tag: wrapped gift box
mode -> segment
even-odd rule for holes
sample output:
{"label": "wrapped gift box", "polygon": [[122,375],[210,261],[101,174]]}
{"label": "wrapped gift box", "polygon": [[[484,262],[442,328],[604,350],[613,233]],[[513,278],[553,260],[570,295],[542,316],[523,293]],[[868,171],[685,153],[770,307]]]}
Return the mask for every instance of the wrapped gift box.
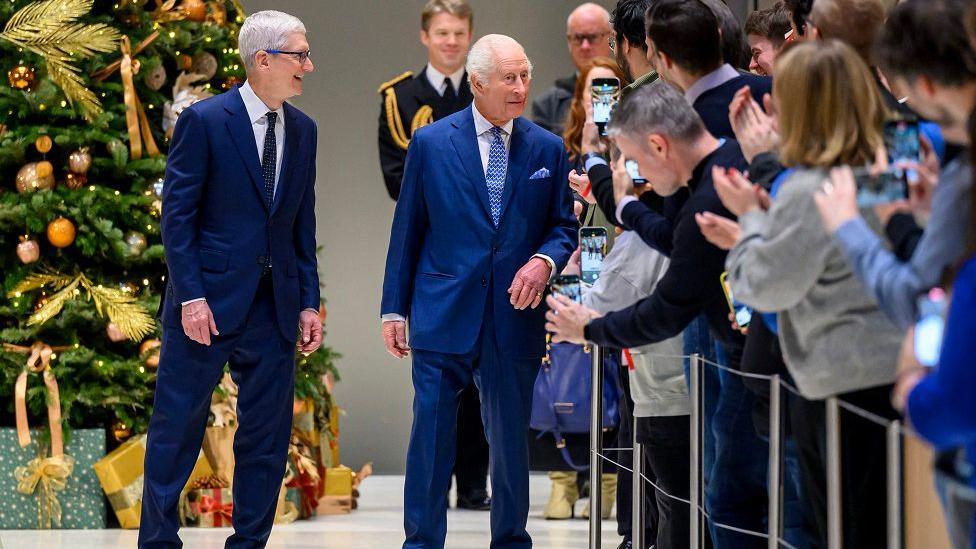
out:
{"label": "wrapped gift box", "polygon": [[233,501],[231,488],[196,488],[189,491],[186,496],[188,512],[185,513],[184,525],[199,527],[232,527]]}
{"label": "wrapped gift box", "polygon": [[[139,528],[144,479],[143,474],[146,449],[146,435],[138,435],[128,440],[112,452],[94,464],[94,471],[119,521],[122,528]],[[202,450],[184,490],[188,489],[193,481],[199,478],[211,475],[213,471]]]}
{"label": "wrapped gift box", "polygon": [[319,502],[319,510],[323,515],[351,513],[353,506],[353,493],[354,473],[349,467],[339,466],[327,469],[324,484],[324,496]]}
{"label": "wrapped gift box", "polygon": [[18,491],[18,481],[14,474],[18,467],[24,467],[39,456],[41,449],[38,445],[39,432],[32,430],[32,443],[24,448],[19,447],[16,429],[3,427],[0,431],[0,492],[4,501],[0,507],[0,530],[52,528],[71,529],[100,529],[106,527],[106,509],[101,489],[92,465],[105,454],[105,431],[101,429],[76,429],[71,432],[70,442],[65,448],[65,454],[75,460],[72,471],[65,481],[64,489],[51,493],[61,507],[60,524],[51,519],[51,526],[47,525],[48,520],[47,505],[43,505],[44,512],[39,513],[38,501],[51,501],[43,497],[42,483],[38,482],[29,496]]}

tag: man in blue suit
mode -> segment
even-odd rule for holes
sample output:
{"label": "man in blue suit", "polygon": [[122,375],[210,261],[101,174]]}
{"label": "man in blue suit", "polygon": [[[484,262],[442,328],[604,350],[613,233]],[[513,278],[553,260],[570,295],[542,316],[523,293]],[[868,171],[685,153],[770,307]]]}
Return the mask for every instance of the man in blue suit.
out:
{"label": "man in blue suit", "polygon": [[[544,313],[538,306],[551,275],[560,271],[576,246],[577,225],[567,182],[569,167],[562,140],[520,116],[525,107],[532,69],[522,47],[508,36],[487,35],[474,44],[466,63],[474,99],[473,106],[417,131],[410,144],[388,252],[382,302],[383,334],[388,352],[401,359],[413,351],[414,419],[406,465],[404,548],[442,549],[446,533],[446,497],[453,463],[458,395],[473,376],[481,395],[482,414],[490,449],[492,548],[529,548],[532,540],[525,529],[529,504],[527,432],[533,386],[545,348]],[[408,344],[406,322],[409,318],[411,337]]]}
{"label": "man in blue suit", "polygon": [[292,419],[295,347],[300,330],[299,350],[307,354],[319,348],[322,328],[317,313],[320,302],[315,239],[314,192],[317,130],[313,121],[284,100],[302,93],[302,77],[313,70],[303,24],[295,17],[273,10],[249,15],[239,31],[239,49],[247,70],[247,83],[224,94],[199,102],[182,112],[175,127],[163,191],[162,234],[169,274],[162,310],[163,338],[153,412],[148,431],[139,544],[141,548],[179,547],[177,501],[199,454],[212,394],[227,363],[239,388],[233,493],[233,533],[225,547],[244,548],[263,547],[269,537],[285,466]]}

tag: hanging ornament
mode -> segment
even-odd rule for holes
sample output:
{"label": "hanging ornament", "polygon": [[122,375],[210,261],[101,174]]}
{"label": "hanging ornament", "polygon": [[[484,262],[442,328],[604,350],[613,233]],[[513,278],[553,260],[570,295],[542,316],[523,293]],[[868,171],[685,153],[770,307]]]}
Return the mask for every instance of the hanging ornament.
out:
{"label": "hanging ornament", "polygon": [[83,174],[75,173],[68,173],[65,177],[65,186],[72,190],[76,190],[86,185],[87,181],[87,175]]}
{"label": "hanging ornament", "polygon": [[183,54],[179,56],[179,63],[182,70],[186,71],[190,71],[192,66],[193,60],[191,56]]}
{"label": "hanging ornament", "polygon": [[152,368],[157,368],[159,364],[159,354],[161,346],[161,341],[158,339],[150,339],[143,342],[140,347],[140,356],[143,356],[147,367]]}
{"label": "hanging ornament", "polygon": [[240,82],[240,78],[231,74],[221,85],[222,89],[227,90],[232,88]]}
{"label": "hanging ornament", "polygon": [[38,242],[27,235],[20,236],[20,241],[16,248],[17,255],[21,262],[25,264],[29,264],[38,260],[40,256],[40,250]]}
{"label": "hanging ornament", "polygon": [[24,65],[16,66],[8,72],[8,79],[11,86],[15,89],[30,92],[33,90],[35,79],[34,70]]}
{"label": "hanging ornament", "polygon": [[209,13],[207,18],[207,22],[221,26],[225,25],[227,20],[227,12],[223,0],[217,1],[210,1],[206,4],[209,6]]}
{"label": "hanging ornament", "polygon": [[199,51],[193,58],[191,68],[191,72],[203,75],[207,81],[211,79],[216,75],[218,64],[216,57],[205,51]]}
{"label": "hanging ornament", "polygon": [[183,72],[176,79],[172,91],[173,100],[165,102],[162,127],[167,138],[171,138],[174,130],[177,118],[184,109],[203,99],[207,98],[212,95],[205,86],[194,86],[193,84],[204,79],[203,75]]}
{"label": "hanging ornament", "polygon": [[51,150],[52,146],[52,141],[50,137],[46,135],[40,135],[35,141],[35,147],[40,153],[45,154]]}
{"label": "hanging ornament", "polygon": [[123,292],[131,295],[135,295],[138,291],[139,287],[136,283],[131,281],[126,281],[128,282],[123,282],[119,284],[119,289]]}
{"label": "hanging ornament", "polygon": [[92,158],[88,147],[83,147],[71,153],[68,158],[69,165],[69,169],[72,173],[79,174],[86,174],[90,168],[92,160]]}
{"label": "hanging ornament", "polygon": [[53,168],[49,162],[43,161],[44,162],[30,163],[23,166],[16,175],[16,187],[19,193],[33,192],[39,190],[49,189],[53,187],[55,183],[53,175]]}
{"label": "hanging ornament", "polygon": [[46,292],[42,292],[38,300],[34,306],[34,311],[36,312],[48,304],[48,298]]}
{"label": "hanging ornament", "polygon": [[159,64],[153,69],[145,74],[144,79],[147,86],[152,90],[157,91],[165,84],[167,76],[166,71],[163,65]]}
{"label": "hanging ornament", "polygon": [[142,233],[135,231],[130,231],[125,235],[124,239],[127,246],[127,252],[129,256],[140,256],[147,246],[147,239]]}
{"label": "hanging ornament", "polygon": [[181,11],[186,14],[186,19],[195,22],[204,22],[207,18],[207,7],[203,0],[183,0],[180,6]]}
{"label": "hanging ornament", "polygon": [[106,328],[106,333],[108,338],[113,342],[117,343],[127,339],[125,335],[116,323],[110,322]]}
{"label": "hanging ornament", "polygon": [[116,420],[112,425],[112,432],[115,440],[120,443],[124,442],[133,436],[132,429],[121,420]]}
{"label": "hanging ornament", "polygon": [[76,232],[74,224],[69,220],[63,217],[59,217],[48,224],[47,229],[47,236],[50,243],[54,246],[60,248],[64,248],[72,244],[75,238]]}

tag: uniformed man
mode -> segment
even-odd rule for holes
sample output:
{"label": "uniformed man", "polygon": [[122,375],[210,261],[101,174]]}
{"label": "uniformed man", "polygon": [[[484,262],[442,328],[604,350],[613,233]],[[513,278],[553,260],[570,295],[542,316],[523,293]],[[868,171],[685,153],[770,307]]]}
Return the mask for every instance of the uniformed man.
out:
{"label": "uniformed man", "polygon": [[[422,11],[420,40],[428,51],[428,65],[415,75],[409,71],[379,86],[382,103],[379,121],[379,146],[380,162],[388,192],[394,200],[398,199],[406,153],[413,131],[465,108],[473,101],[464,67],[472,36],[473,16],[471,8],[464,0],[429,0]],[[490,503],[486,490],[488,469],[488,446],[481,417],[479,392],[472,382],[462,393],[459,399],[456,459],[454,473],[458,508],[488,510]]]}
{"label": "uniformed man", "polygon": [[381,167],[388,192],[394,200],[398,199],[406,151],[412,134],[417,129],[467,107],[473,101],[464,67],[472,35],[473,14],[469,5],[463,0],[429,0],[422,11],[420,40],[428,51],[428,64],[417,74],[408,71],[381,85],[378,90],[382,100],[379,122],[379,150]]}

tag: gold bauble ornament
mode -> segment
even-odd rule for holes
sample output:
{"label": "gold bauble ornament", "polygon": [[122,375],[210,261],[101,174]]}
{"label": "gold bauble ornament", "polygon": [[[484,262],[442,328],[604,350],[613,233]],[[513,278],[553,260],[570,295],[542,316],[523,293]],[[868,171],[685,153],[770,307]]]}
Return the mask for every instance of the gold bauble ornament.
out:
{"label": "gold bauble ornament", "polygon": [[206,80],[212,79],[216,74],[218,67],[218,62],[215,56],[205,51],[201,51],[194,55],[192,62],[191,71],[196,74],[200,74],[204,76]]}
{"label": "gold bauble ornament", "polygon": [[179,55],[179,63],[182,70],[186,71],[190,71],[193,61],[192,57],[185,54]]}
{"label": "gold bauble ornament", "polygon": [[159,364],[159,354],[161,346],[161,341],[158,339],[150,339],[143,342],[140,347],[140,356],[144,356],[146,366],[150,368],[157,368]]}
{"label": "gold bauble ornament", "polygon": [[65,184],[69,189],[76,190],[86,185],[87,181],[87,175],[83,174],[73,173],[68,173],[65,177]]}
{"label": "gold bauble ornament", "polygon": [[186,19],[195,22],[204,22],[207,18],[207,7],[203,0],[183,0],[183,1],[179,8],[186,14]]}
{"label": "gold bauble ornament", "polygon": [[112,430],[113,436],[117,442],[124,442],[133,436],[132,429],[130,427],[120,420],[116,420],[112,425]]}
{"label": "gold bauble ornament", "polygon": [[44,161],[47,172],[46,176],[42,177],[38,168],[41,163],[29,163],[23,166],[18,172],[16,176],[16,187],[19,193],[33,192],[38,190],[49,189],[53,187],[55,183],[53,175],[53,170],[49,162]]}
{"label": "gold bauble ornament", "polygon": [[74,224],[69,220],[63,217],[59,217],[48,224],[47,229],[47,236],[50,243],[54,246],[60,248],[64,248],[70,245],[74,242],[76,232]]}
{"label": "gold bauble ornament", "polygon": [[20,241],[16,248],[17,255],[21,262],[25,264],[29,264],[38,260],[40,255],[40,250],[38,242],[26,235],[20,237]]}
{"label": "gold bauble ornament", "polygon": [[164,67],[161,63],[152,70],[146,73],[144,77],[144,81],[149,88],[155,91],[159,90],[165,83],[167,78],[167,74]]}
{"label": "gold bauble ornament", "polygon": [[46,135],[43,135],[38,137],[35,141],[35,147],[40,153],[45,154],[51,150],[52,146],[52,141],[50,137]]}
{"label": "gold bauble ornament", "polygon": [[46,305],[48,301],[47,295],[46,294],[42,294],[41,296],[35,304],[34,307],[34,312],[38,311]]}
{"label": "gold bauble ornament", "polygon": [[90,168],[92,160],[92,158],[88,147],[82,147],[71,153],[68,158],[69,169],[72,173],[79,174],[86,174]]}
{"label": "gold bauble ornament", "polygon": [[43,179],[53,178],[53,165],[49,161],[43,160],[36,163],[35,171],[38,178]]}
{"label": "gold bauble ornament", "polygon": [[124,240],[128,248],[128,254],[131,256],[138,256],[147,248],[147,239],[143,234],[137,231],[130,231],[125,235]]}
{"label": "gold bauble ornament", "polygon": [[121,342],[127,338],[121,330],[118,325],[111,321],[106,328],[106,333],[108,338],[113,342]]}
{"label": "gold bauble ornament", "polygon": [[28,92],[32,91],[35,80],[34,70],[24,65],[16,66],[8,72],[8,79],[11,86],[16,89]]}

